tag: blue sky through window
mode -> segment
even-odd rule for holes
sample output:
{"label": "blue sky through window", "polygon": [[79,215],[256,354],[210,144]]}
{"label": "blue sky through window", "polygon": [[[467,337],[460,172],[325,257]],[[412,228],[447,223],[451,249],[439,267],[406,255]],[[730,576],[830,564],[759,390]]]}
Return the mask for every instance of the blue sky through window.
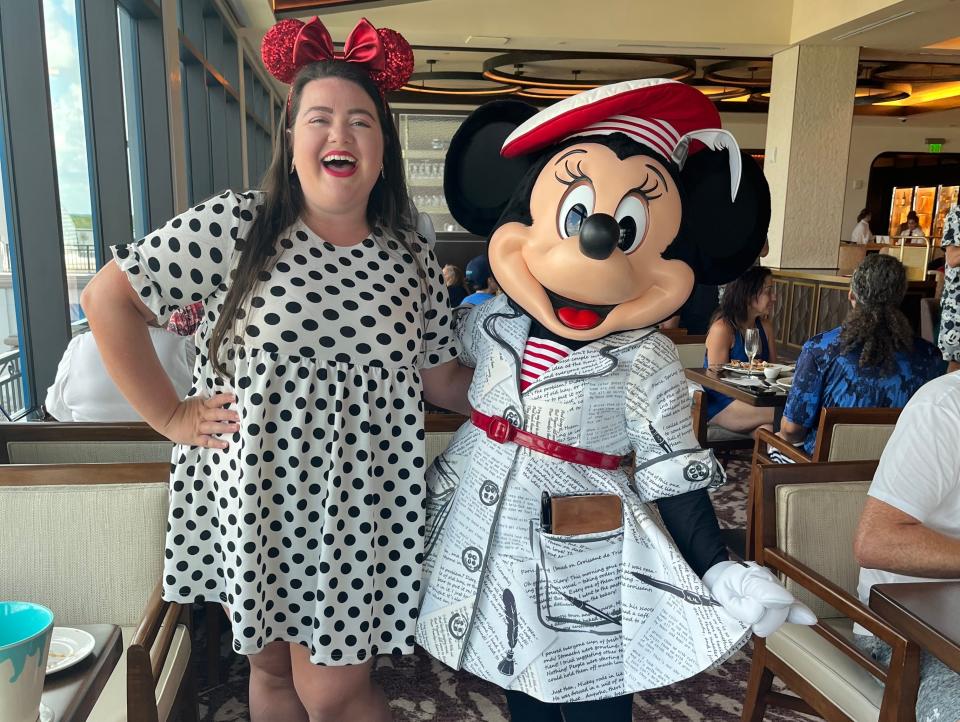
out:
{"label": "blue sky through window", "polygon": [[43,0],[47,57],[61,209],[64,214],[90,214],[91,208],[84,111],[82,93],[75,0]]}

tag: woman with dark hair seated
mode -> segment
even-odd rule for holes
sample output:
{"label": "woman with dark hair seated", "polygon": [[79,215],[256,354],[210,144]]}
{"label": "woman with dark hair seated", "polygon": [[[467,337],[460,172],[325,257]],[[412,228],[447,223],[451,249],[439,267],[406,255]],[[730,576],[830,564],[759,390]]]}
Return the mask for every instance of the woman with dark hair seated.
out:
{"label": "woman with dark hair seated", "polygon": [[[776,300],[771,271],[767,267],[753,266],[737,279],[725,286],[719,307],[714,314],[707,334],[705,366],[725,365],[732,361],[750,361],[745,343],[748,330],[755,330],[759,337],[759,347],[754,360],[775,362],[777,357],[774,329],[770,317]],[[751,433],[760,427],[772,428],[774,412],[773,408],[757,408],[717,392],[706,390],[708,422],[738,433]]]}
{"label": "woman with dark hair seated", "polygon": [[934,345],[916,337],[900,308],[907,286],[906,272],[900,261],[890,255],[878,254],[865,257],[852,275],[849,294],[852,309],[841,326],[813,337],[805,343],[799,357],[793,382],[784,411],[779,435],[793,444],[803,443],[804,452],[813,453],[820,410],[825,407],[859,408],[868,407],[902,408],[918,388],[944,372],[944,362]]}

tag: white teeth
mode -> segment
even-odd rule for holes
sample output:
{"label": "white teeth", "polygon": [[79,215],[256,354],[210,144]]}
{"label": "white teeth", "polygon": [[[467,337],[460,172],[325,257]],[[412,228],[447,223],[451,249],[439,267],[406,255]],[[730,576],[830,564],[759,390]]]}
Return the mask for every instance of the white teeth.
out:
{"label": "white teeth", "polygon": [[356,159],[350,156],[335,154],[324,157],[324,162],[340,161],[344,162],[348,162],[352,164],[356,164]]}

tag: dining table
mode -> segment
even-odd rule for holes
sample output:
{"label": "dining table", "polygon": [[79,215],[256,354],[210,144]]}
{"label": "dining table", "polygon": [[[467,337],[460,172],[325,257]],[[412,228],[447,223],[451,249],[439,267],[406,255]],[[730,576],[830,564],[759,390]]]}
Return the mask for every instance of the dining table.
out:
{"label": "dining table", "polygon": [[684,368],[687,378],[707,389],[718,392],[752,406],[774,409],[774,431],[779,430],[780,421],[788,394],[788,389],[773,382],[768,381],[761,375],[752,376],[760,383],[757,387],[747,387],[730,382],[746,378],[746,374],[727,370],[722,366],[710,366],[706,368]]}
{"label": "dining table", "polygon": [[960,674],[960,617],[957,613],[960,608],[960,581],[934,581],[876,584],[870,589],[869,606],[879,616],[897,628],[906,636]]}
{"label": "dining table", "polygon": [[[58,672],[46,675],[40,704],[52,713],[52,722],[82,722],[87,719],[123,653],[122,637],[119,626],[111,624],[94,624],[90,625],[78,625],[74,627],[87,632],[94,637],[94,648],[88,656],[73,666]],[[45,713],[40,719],[49,719]]]}

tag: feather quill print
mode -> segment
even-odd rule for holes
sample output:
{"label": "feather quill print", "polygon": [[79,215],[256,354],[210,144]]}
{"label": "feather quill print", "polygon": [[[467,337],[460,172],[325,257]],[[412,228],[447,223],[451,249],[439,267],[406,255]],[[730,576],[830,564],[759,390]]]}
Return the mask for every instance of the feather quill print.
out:
{"label": "feather quill print", "polygon": [[518,638],[518,631],[519,623],[515,599],[513,594],[509,589],[505,589],[503,593],[503,598],[506,621],[507,641],[509,648],[506,657],[498,664],[498,669],[503,675],[512,676],[514,673],[514,651]]}

